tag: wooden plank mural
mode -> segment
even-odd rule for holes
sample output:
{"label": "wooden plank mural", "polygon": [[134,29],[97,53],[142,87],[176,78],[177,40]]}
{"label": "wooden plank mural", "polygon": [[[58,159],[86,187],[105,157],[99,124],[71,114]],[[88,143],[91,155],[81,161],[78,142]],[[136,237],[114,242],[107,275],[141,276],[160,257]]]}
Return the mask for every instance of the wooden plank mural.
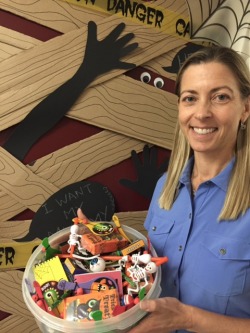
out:
{"label": "wooden plank mural", "polygon": [[[116,206],[116,213],[122,223],[136,229],[145,234],[143,226],[150,198],[123,186],[119,182],[120,178],[138,179],[130,152],[135,151],[143,164],[145,145],[158,149],[157,167],[164,164],[170,155],[173,142],[174,129],[177,118],[177,100],[174,94],[174,84],[176,73],[180,65],[191,50],[188,45],[201,45],[204,40],[202,36],[197,37],[195,43],[191,40],[192,28],[197,32],[197,22],[193,19],[195,10],[194,4],[190,5],[190,1],[178,0],[136,1],[144,5],[145,12],[136,12],[132,15],[131,8],[126,8],[126,3],[135,3],[131,1],[116,1],[36,0],[0,0],[0,138],[2,146],[0,150],[0,275],[1,279],[0,332],[6,333],[18,328],[18,332],[39,332],[38,327],[23,301],[21,290],[22,270],[32,248],[40,242],[39,236],[27,246],[27,251],[21,252],[24,261],[15,261],[8,253],[8,249],[21,249],[21,243],[15,240],[23,238],[29,233],[33,218],[39,209],[53,194],[71,184],[84,180],[97,181],[108,187],[114,195]],[[88,22],[93,20],[97,25],[98,40],[102,40],[111,31],[122,22],[126,22],[125,33],[133,32],[139,47],[125,58],[126,62],[134,63],[137,67],[130,71],[115,69],[97,77],[82,93],[67,113],[61,122],[34,145],[22,162],[4,149],[4,145],[16,127],[34,108],[74,75],[81,63],[86,49]],[[149,83],[142,82],[141,75],[146,72],[163,80],[164,84],[160,89]],[[220,0],[214,0],[203,16],[208,21],[220,6]],[[192,1],[197,3],[197,11],[201,1]]]}

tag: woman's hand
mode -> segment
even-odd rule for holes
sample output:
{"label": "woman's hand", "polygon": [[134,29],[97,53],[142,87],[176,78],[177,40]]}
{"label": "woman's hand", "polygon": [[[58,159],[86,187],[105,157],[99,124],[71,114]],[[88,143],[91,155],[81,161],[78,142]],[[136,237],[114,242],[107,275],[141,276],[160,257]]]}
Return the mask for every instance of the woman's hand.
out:
{"label": "woman's hand", "polygon": [[165,297],[167,298],[161,298],[154,300],[144,300],[140,302],[140,308],[150,314],[142,320],[138,325],[129,331],[129,333],[169,333],[179,329],[183,329],[187,330],[192,327],[192,308],[182,303],[175,298]]}
{"label": "woman's hand", "polygon": [[140,302],[141,309],[149,313],[138,325],[129,331],[129,333],[170,333],[177,330],[185,330],[189,332],[208,333],[243,333],[250,332],[250,318],[239,318],[227,316],[211,312],[195,307],[181,303],[180,301],[174,298],[167,297],[154,300],[144,300]]}

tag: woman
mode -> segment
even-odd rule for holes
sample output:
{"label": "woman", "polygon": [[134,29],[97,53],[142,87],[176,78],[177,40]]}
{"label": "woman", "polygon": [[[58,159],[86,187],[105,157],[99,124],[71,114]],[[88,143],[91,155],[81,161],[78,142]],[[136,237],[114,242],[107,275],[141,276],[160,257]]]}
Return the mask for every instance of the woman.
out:
{"label": "woman", "polygon": [[162,298],[155,300],[145,300],[140,303],[141,308],[150,314],[129,333],[165,332],[232,333],[250,332],[250,164],[250,84],[249,71],[244,61],[235,51],[222,47],[207,47],[191,55],[182,66],[176,80],[176,90],[179,112],[174,145],[168,170],[167,179],[165,174],[158,182],[150,206],[145,225],[151,241],[159,256],[168,256],[169,260],[162,268]]}

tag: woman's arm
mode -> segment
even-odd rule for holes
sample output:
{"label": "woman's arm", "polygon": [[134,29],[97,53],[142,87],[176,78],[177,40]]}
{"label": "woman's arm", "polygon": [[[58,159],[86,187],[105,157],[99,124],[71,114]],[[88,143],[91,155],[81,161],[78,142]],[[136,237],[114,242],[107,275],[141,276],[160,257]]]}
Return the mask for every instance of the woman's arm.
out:
{"label": "woman's arm", "polygon": [[129,333],[148,333],[152,332],[163,333],[169,333],[178,330],[185,330],[189,332],[202,333],[245,333],[250,332],[250,319],[243,319],[221,315],[200,309],[196,307],[185,305],[175,298],[166,297],[155,300],[145,300],[140,302],[140,306],[142,310],[149,312],[149,315],[139,323],[136,327],[129,331]]}

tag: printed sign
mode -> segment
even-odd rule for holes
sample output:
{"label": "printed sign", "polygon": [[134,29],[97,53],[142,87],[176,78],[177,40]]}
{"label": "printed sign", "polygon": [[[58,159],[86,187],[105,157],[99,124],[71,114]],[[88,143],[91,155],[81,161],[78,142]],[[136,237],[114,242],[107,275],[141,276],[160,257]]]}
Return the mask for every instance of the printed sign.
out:
{"label": "printed sign", "polygon": [[25,267],[28,260],[31,255],[36,248],[37,246],[41,244],[41,240],[34,240],[36,241],[19,243],[9,242],[5,242],[1,243],[0,248],[0,270],[5,269],[12,269],[21,268]]}
{"label": "printed sign", "polygon": [[[155,28],[160,30],[168,34],[174,35],[177,37],[182,37],[190,38],[186,34],[187,30],[184,28],[188,26],[188,19],[175,12],[166,9],[159,6],[155,6],[151,3],[147,3],[146,1],[118,0],[62,0],[71,4],[78,5],[84,7],[88,9],[106,13],[112,15],[117,15],[133,21],[133,22],[138,23],[151,28]],[[180,34],[180,28],[179,23],[182,22],[183,30]]]}

